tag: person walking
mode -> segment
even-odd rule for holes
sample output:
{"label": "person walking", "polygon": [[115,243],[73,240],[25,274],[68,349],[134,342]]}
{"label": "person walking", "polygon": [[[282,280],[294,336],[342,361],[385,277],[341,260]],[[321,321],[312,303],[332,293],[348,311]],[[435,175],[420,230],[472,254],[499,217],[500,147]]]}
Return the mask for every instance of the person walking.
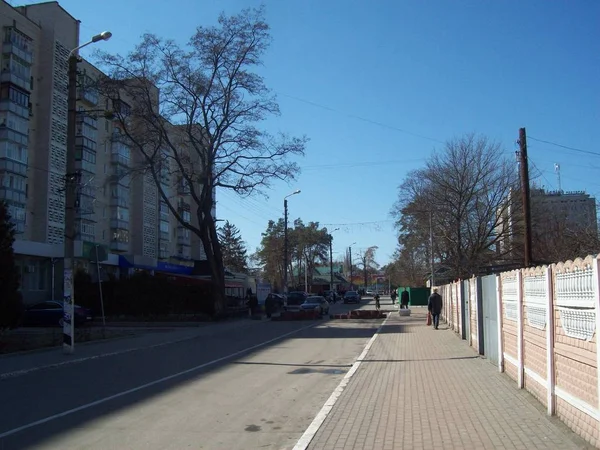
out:
{"label": "person walking", "polygon": [[375,298],[375,302],[376,310],[380,311],[380,297],[378,293],[375,293],[374,298]]}
{"label": "person walking", "polygon": [[430,296],[428,300],[428,310],[432,317],[433,326],[437,331],[439,324],[439,318],[443,305],[442,297],[438,292],[438,288],[434,288],[433,292]]}
{"label": "person walking", "polygon": [[394,290],[391,292],[391,296],[392,304],[396,304],[395,303],[397,296],[396,290]]}
{"label": "person walking", "polygon": [[401,296],[401,309],[408,309],[408,307],[410,300],[410,295],[405,286],[403,293],[402,291]]}

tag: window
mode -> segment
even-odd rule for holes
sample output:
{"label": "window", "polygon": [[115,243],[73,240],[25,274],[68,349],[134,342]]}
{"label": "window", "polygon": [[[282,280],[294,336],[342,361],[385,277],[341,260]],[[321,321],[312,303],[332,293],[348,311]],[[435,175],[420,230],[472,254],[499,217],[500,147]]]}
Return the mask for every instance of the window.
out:
{"label": "window", "polygon": [[113,212],[113,218],[124,221],[129,221],[129,210],[126,208],[120,207],[116,207]]}
{"label": "window", "polygon": [[160,204],[160,216],[161,220],[167,221],[169,220],[169,216],[170,214],[168,206],[166,203],[161,201]]}
{"label": "window", "polygon": [[95,236],[95,224],[87,223],[81,223],[81,227],[80,227],[82,235]]}
{"label": "window", "polygon": [[16,175],[8,174],[0,175],[0,185],[4,187],[12,189],[17,191],[24,192],[26,191],[26,183],[24,178]]}
{"label": "window", "polygon": [[115,113],[125,117],[129,116],[131,113],[131,107],[125,102],[121,100],[116,99],[112,101],[113,105],[113,109]]}
{"label": "window", "polygon": [[169,231],[169,222],[166,222],[161,220],[160,225],[160,231],[166,233],[170,232]]}
{"label": "window", "polygon": [[182,215],[182,219],[187,223],[190,223],[191,219],[191,215],[190,211],[183,211]]}
{"label": "window", "polygon": [[27,165],[28,160],[27,155],[27,148],[14,142],[0,142],[0,158],[7,158]]}
{"label": "window", "polygon": [[13,130],[25,135],[28,135],[29,127],[29,122],[28,120],[9,111],[0,111],[0,127],[6,127]]}
{"label": "window", "polygon": [[7,99],[21,106],[28,108],[30,101],[30,95],[18,90],[12,86],[7,85],[3,85],[0,89],[0,99]]}
{"label": "window", "polygon": [[127,243],[129,242],[129,231],[120,229],[118,230],[114,230],[112,234],[112,240],[116,242]]}

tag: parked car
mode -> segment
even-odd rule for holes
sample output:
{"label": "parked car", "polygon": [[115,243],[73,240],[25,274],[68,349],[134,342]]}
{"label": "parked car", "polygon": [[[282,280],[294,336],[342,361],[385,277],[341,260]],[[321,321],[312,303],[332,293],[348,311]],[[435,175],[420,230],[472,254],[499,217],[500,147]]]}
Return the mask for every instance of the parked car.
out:
{"label": "parked car", "polygon": [[345,304],[350,303],[360,303],[360,296],[358,292],[356,291],[347,291],[344,295],[343,303]]}
{"label": "parked car", "polygon": [[[46,301],[35,304],[27,308],[24,313],[22,322],[22,326],[63,326],[64,318],[63,302],[53,301]],[[74,311],[75,326],[79,326],[93,319],[92,311],[75,304]]]}
{"label": "parked car", "polygon": [[286,309],[299,309],[300,305],[303,304],[308,297],[308,293],[301,291],[294,291],[287,294],[286,303]]}
{"label": "parked car", "polygon": [[305,311],[311,310],[316,311],[321,315],[329,313],[329,304],[325,298],[321,296],[310,296],[306,298],[305,302],[300,305],[300,308]]}

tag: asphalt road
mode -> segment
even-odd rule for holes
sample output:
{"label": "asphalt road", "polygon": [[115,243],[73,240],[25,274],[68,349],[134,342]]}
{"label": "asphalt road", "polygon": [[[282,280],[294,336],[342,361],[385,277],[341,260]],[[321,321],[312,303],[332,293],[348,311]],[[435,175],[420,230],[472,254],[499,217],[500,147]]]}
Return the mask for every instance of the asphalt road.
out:
{"label": "asphalt road", "polygon": [[[356,322],[323,320],[314,322],[266,322],[250,327],[215,328],[215,334],[204,333],[196,338],[169,345],[158,346],[33,372],[0,380],[0,449],[36,448],[47,449],[179,449],[183,448],[234,449],[262,448],[269,449],[292,448],[378,328],[380,321]],[[331,313],[344,312],[358,305],[332,305]],[[389,299],[381,301],[383,309],[389,304]],[[372,308],[364,302],[357,307]]]}

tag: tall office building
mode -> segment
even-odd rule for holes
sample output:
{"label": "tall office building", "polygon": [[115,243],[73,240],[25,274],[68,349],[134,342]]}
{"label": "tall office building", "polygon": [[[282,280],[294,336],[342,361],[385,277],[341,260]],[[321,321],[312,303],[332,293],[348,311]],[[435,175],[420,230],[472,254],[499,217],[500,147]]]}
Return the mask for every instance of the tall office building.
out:
{"label": "tall office building", "polygon": [[[56,2],[39,3],[15,8],[0,0],[0,23],[3,37],[0,82],[0,199],[6,200],[18,232],[14,247],[22,277],[22,290],[26,302],[44,300],[60,295],[62,284],[62,262],[65,227],[65,183],[67,144],[67,111],[68,53],[81,43],[79,22]],[[122,142],[118,125],[107,113],[114,110],[125,111],[132,106],[125,101],[112,101],[101,96],[93,85],[102,72],[84,59],[78,66],[76,141],[76,168],[81,174],[77,196],[75,251],[79,268],[95,273],[96,252],[107,257],[101,264],[101,273],[128,274],[137,268],[178,273],[190,273],[194,259],[205,259],[200,241],[178,222],[162,200],[150,174],[136,175],[129,170],[141,162],[141,156]],[[193,202],[165,164],[161,174],[162,189],[181,215],[193,224],[197,224]]]}

